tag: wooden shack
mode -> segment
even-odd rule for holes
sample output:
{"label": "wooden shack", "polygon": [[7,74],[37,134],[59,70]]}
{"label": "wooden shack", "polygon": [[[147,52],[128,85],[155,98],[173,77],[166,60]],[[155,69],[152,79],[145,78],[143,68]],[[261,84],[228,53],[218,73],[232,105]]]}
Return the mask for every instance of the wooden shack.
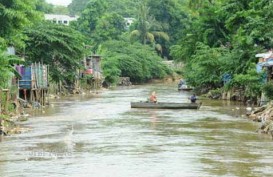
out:
{"label": "wooden shack", "polygon": [[101,61],[102,57],[99,55],[93,54],[95,55],[91,55],[87,57],[86,57],[83,63],[84,63],[85,69],[82,73],[84,74],[82,75],[92,75],[93,80],[92,81],[91,83],[93,88],[97,89],[97,88],[101,87],[102,82],[103,80],[103,76],[101,66]]}
{"label": "wooden shack", "polygon": [[[269,52],[264,53],[260,53],[255,55],[255,57],[259,58],[258,63],[256,65],[256,70],[259,74],[260,73],[264,71],[265,71],[264,75],[262,79],[262,81],[263,83],[272,82],[273,78],[273,54],[272,50],[267,51]],[[269,102],[269,101],[268,97],[267,99],[264,93],[262,93],[260,102],[260,106],[261,106]]]}
{"label": "wooden shack", "polygon": [[16,69],[21,76],[21,77],[18,81],[19,94],[19,98],[20,98],[33,104],[34,103],[42,105],[46,104],[45,103],[45,95],[47,94],[48,90],[48,67],[49,66],[38,63],[34,63],[29,66],[17,66]]}

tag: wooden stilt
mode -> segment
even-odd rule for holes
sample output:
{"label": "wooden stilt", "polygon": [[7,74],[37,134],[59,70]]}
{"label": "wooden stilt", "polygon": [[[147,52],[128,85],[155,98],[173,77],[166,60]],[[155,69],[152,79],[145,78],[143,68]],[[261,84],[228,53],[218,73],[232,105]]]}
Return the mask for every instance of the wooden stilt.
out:
{"label": "wooden stilt", "polygon": [[33,102],[33,90],[31,88],[30,93],[30,102]]}
{"label": "wooden stilt", "polygon": [[35,99],[36,103],[38,100],[39,94],[37,89],[35,89]]}
{"label": "wooden stilt", "polygon": [[27,101],[27,91],[28,90],[24,89],[23,88],[24,100]]}
{"label": "wooden stilt", "polygon": [[41,89],[41,106],[44,106],[44,89]]}

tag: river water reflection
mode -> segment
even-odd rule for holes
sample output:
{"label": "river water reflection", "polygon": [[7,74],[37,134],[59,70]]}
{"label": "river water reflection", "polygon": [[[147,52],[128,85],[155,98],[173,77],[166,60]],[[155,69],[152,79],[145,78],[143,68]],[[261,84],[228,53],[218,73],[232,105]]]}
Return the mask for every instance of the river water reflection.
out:
{"label": "river water reflection", "polygon": [[272,165],[273,161],[272,146],[272,140],[267,136],[256,134],[255,129],[260,125],[240,116],[245,113],[245,107],[221,101],[202,100],[203,104],[200,110],[164,110],[130,109],[130,101],[146,100],[151,90],[157,90],[158,101],[188,102],[189,92],[177,92],[175,84],[154,84],[143,86],[137,86],[104,91],[92,97],[73,97],[60,100],[52,100],[52,105],[46,113],[29,119],[23,126],[30,127],[31,131],[18,135],[7,137],[0,143],[0,176],[53,176],[106,177],[110,176],[121,177],[178,177],[185,176],[189,177],[226,176],[252,177],[271,176],[273,171]]}

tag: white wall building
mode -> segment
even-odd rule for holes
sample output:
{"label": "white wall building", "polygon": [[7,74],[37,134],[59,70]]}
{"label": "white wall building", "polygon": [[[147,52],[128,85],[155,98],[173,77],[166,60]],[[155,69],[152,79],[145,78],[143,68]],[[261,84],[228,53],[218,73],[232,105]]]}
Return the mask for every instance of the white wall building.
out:
{"label": "white wall building", "polygon": [[70,25],[68,24],[72,21],[76,21],[78,17],[78,16],[61,15],[52,14],[45,14],[45,20],[48,20],[54,23],[66,25]]}
{"label": "white wall building", "polygon": [[[75,16],[63,15],[49,14],[45,14],[45,20],[47,20],[57,24],[70,25],[68,24],[72,21],[76,21],[79,17],[80,16]],[[124,18],[125,22],[126,29],[130,29],[129,28],[135,20],[135,18]]]}

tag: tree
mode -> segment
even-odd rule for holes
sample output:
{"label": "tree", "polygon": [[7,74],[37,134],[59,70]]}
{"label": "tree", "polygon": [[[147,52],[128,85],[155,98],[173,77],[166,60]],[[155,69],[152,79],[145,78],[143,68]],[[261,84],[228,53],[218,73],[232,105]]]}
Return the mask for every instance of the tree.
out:
{"label": "tree", "polygon": [[21,46],[23,45],[22,41],[25,37],[22,33],[23,28],[27,26],[31,26],[34,22],[39,21],[41,18],[41,14],[36,11],[35,12],[36,6],[36,1],[30,0],[19,1],[17,0],[11,0],[7,1],[1,1],[0,4],[0,42],[2,42],[2,45],[17,45]]}
{"label": "tree", "polygon": [[146,0],[144,0],[139,4],[138,8],[139,8],[137,21],[135,23],[135,27],[136,29],[131,32],[131,38],[134,39],[139,39],[140,42],[145,45],[148,43],[154,45],[156,49],[159,53],[162,53],[162,46],[160,45],[156,45],[155,37],[161,38],[165,40],[165,41],[169,41],[169,37],[168,34],[162,31],[160,31],[162,28],[162,26],[157,22],[153,16],[150,16],[149,11],[150,10],[147,4]]}
{"label": "tree", "polygon": [[93,34],[92,33],[92,37],[97,45],[105,41],[109,40],[113,40],[118,39],[120,35],[124,32],[125,32],[125,22],[123,17],[115,13],[105,13],[100,19],[97,24]]}
{"label": "tree", "polygon": [[73,25],[75,29],[78,29],[91,39],[89,40],[92,41],[93,51],[95,52],[100,44],[105,41],[107,40],[111,40],[118,39],[120,35],[124,32],[125,32],[125,23],[124,18],[120,15],[114,12],[110,13],[107,11],[108,7],[105,1],[99,0],[93,0],[88,3],[81,16],[75,24]]}
{"label": "tree", "polygon": [[205,4],[209,2],[211,5],[213,1],[214,0],[189,0],[189,7],[195,9],[201,8]]}
{"label": "tree", "polygon": [[82,32],[87,35],[91,35],[94,31],[96,28],[96,26],[99,21],[100,17],[102,17],[104,13],[105,13],[107,9],[107,5],[104,0],[90,0],[86,7],[83,11],[79,19],[77,20],[76,27],[78,29]]}
{"label": "tree", "polygon": [[53,12],[51,12],[55,14],[59,14],[68,15],[69,13],[69,11],[67,7],[65,6],[54,6],[53,8]]}
{"label": "tree", "polygon": [[36,6],[36,10],[39,11],[46,13],[52,13],[53,11],[53,5],[48,3],[44,0],[38,0]]}
{"label": "tree", "polygon": [[163,51],[163,55],[170,59],[171,58],[169,54],[169,47],[172,45],[176,44],[181,37],[183,37],[183,32],[186,28],[185,23],[186,25],[185,20],[187,19],[189,15],[185,9],[185,1],[181,2],[178,0],[160,0],[154,1],[150,0],[148,1],[148,5],[150,8],[150,14],[154,16],[156,20],[160,23],[162,27],[162,31],[166,33],[170,36],[170,41],[166,41],[161,39],[162,38],[156,38],[156,41],[161,44]]}
{"label": "tree", "polygon": [[125,0],[115,0],[115,3],[111,3],[114,1],[110,0],[105,0],[107,1],[109,5],[108,10],[112,10],[110,11],[118,14],[124,17],[128,17],[135,18],[136,16],[136,11],[135,7],[137,6],[138,2],[139,1]]}
{"label": "tree", "polygon": [[16,75],[16,74],[18,75],[14,67],[14,64],[22,64],[23,62],[22,60],[17,57],[13,55],[8,55],[6,51],[0,50],[0,84],[0,88],[10,88],[9,81],[11,81],[12,76]]}
{"label": "tree", "polygon": [[116,81],[118,77],[130,77],[131,81],[135,83],[142,83],[147,81],[151,79],[159,79],[171,74],[172,74],[171,70],[163,63],[161,57],[157,56],[153,49],[147,45],[143,45],[139,43],[135,43],[131,44],[129,41],[123,40],[114,40],[112,41],[107,41],[103,43],[101,49],[100,54],[104,56],[102,63],[103,72],[107,81],[109,82]]}
{"label": "tree", "polygon": [[[107,12],[116,13],[124,17],[135,17],[135,7],[137,3],[137,1],[127,0],[115,0],[113,4],[113,0],[104,0],[105,3],[108,4],[108,7],[107,7],[109,11]],[[69,11],[71,15],[79,15],[83,12],[90,0],[72,0],[72,3],[68,5]]]}
{"label": "tree", "polygon": [[221,49],[215,48],[210,48],[209,46],[205,45],[202,43],[198,43],[197,46],[195,55],[193,55],[191,60],[187,62],[184,75],[187,79],[188,83],[193,86],[203,88],[217,88],[221,86],[222,86],[221,79],[221,77],[224,72],[221,68],[221,61],[220,57],[222,56],[222,52]]}
{"label": "tree", "polygon": [[231,79],[229,83],[224,86],[230,88],[245,88],[245,95],[252,97],[258,96],[261,90],[260,75],[256,73],[254,65],[257,61],[255,54],[264,50],[272,47],[273,43],[272,36],[272,23],[267,23],[273,19],[273,14],[271,10],[273,7],[273,3],[266,0],[259,1],[255,0],[248,1],[246,0],[238,1],[233,0],[202,1],[202,8],[195,10],[199,13],[185,21],[186,28],[181,32],[184,34],[177,45],[172,46],[171,53],[175,59],[186,62],[184,73],[184,77],[193,85],[201,88],[205,87],[212,88],[222,87],[223,84],[221,80],[222,76],[226,74],[230,75]]}
{"label": "tree", "polygon": [[230,83],[228,83],[229,88],[231,86],[234,88],[243,88],[245,96],[253,100],[256,100],[259,95],[260,97],[263,83],[262,75],[265,73],[257,73],[256,68],[254,63],[251,63],[246,70],[246,73],[240,74],[235,74],[234,77]]}
{"label": "tree", "polygon": [[68,6],[68,8],[70,15],[80,15],[82,11],[83,11],[90,0],[72,0],[72,1]]}
{"label": "tree", "polygon": [[41,62],[50,66],[50,75],[52,80],[58,83],[60,81],[64,82],[66,85],[72,85],[77,76],[77,70],[80,66],[80,61],[82,60],[84,53],[84,44],[85,40],[83,36],[78,31],[74,30],[70,27],[62,25],[55,24],[47,22],[43,22],[39,24],[32,28],[28,28],[24,33],[28,36],[28,40],[26,42],[26,54],[28,62]]}

